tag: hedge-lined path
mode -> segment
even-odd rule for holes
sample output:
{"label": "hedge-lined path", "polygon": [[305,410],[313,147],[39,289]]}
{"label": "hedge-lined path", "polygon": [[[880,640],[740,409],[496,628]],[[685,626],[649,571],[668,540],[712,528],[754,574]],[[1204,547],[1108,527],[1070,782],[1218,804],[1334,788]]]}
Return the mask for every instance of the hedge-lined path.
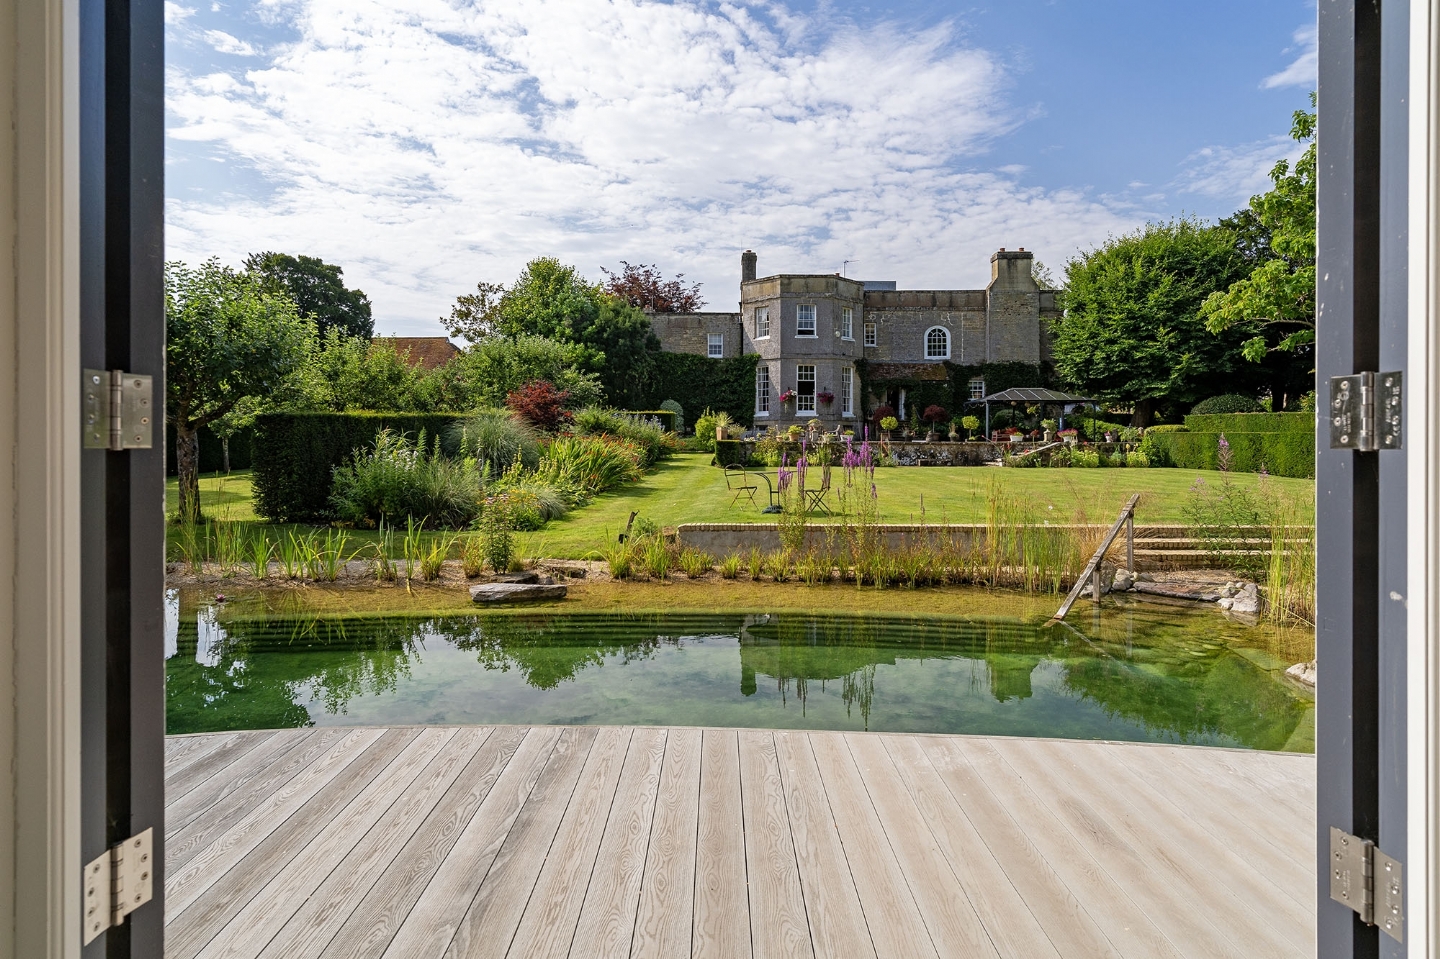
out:
{"label": "hedge-lined path", "polygon": [[[992,487],[1032,505],[1041,518],[1058,522],[1110,522],[1132,492],[1143,493],[1137,517],[1146,524],[1182,523],[1189,490],[1198,478],[1209,484],[1220,483],[1223,473],[1175,469],[1014,469],[971,467],[907,467],[878,469],[875,474],[882,522],[921,522],[929,522],[984,523]],[[593,553],[623,530],[631,510],[665,527],[682,523],[772,521],[758,512],[765,500],[763,484],[755,508],[746,503],[732,508],[722,469],[711,466],[709,453],[681,453],[657,465],[636,484],[598,496],[589,505],[547,525],[546,529],[521,536],[521,555],[579,559]],[[249,497],[249,473],[235,472],[229,477],[204,476],[201,481],[201,502],[208,515],[244,520],[255,519]],[[1268,476],[1268,498],[1283,497],[1313,504],[1314,481]],[[1255,474],[1231,474],[1232,483],[1253,490],[1262,480]],[[357,545],[375,540],[374,532],[358,530],[352,534]],[[167,499],[172,509],[176,485],[171,480]]]}
{"label": "hedge-lined path", "polygon": [[632,956],[1154,957],[1302,957],[1314,954],[1314,757],[1182,746],[980,737],[662,727],[351,727],[197,735],[167,739],[166,955],[175,959],[361,956]]}

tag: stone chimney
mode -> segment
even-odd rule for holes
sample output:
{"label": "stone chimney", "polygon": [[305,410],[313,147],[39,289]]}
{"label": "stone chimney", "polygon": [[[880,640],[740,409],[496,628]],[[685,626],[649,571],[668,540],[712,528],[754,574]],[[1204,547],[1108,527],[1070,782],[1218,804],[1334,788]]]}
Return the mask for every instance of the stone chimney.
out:
{"label": "stone chimney", "polygon": [[758,259],[757,254],[748,249],[743,252],[741,257],[742,273],[742,283],[748,281],[757,279],[757,263]]}
{"label": "stone chimney", "polygon": [[1023,249],[1016,251],[1007,251],[1003,248],[991,256],[992,276],[988,289],[992,291],[1037,292],[1039,287],[1034,280],[1032,270],[1034,254]]}

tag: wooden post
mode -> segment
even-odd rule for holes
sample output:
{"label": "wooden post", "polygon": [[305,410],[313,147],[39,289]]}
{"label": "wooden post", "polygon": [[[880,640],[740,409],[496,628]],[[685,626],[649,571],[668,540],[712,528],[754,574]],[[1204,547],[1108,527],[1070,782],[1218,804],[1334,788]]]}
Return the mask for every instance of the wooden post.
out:
{"label": "wooden post", "polygon": [[1126,531],[1127,537],[1127,564],[1126,568],[1133,574],[1135,570],[1134,547],[1134,518],[1132,512],[1127,519],[1127,527]]}
{"label": "wooden post", "polygon": [[1097,565],[1093,568],[1091,578],[1092,596],[1095,604],[1098,607],[1101,595],[1101,567]]}

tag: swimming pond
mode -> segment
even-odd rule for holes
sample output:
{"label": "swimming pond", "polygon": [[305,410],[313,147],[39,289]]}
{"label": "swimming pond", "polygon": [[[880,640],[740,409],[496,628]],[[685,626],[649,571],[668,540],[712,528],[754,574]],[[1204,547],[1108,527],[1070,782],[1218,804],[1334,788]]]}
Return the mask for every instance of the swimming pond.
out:
{"label": "swimming pond", "polygon": [[1286,662],[1258,641],[1264,632],[1205,611],[1136,605],[1073,626],[1051,627],[1005,619],[814,612],[505,612],[380,615],[277,614],[170,593],[167,608],[167,727],[173,733],[327,725],[490,724],[639,724],[956,733],[1192,743],[1265,749],[1313,751],[1313,695],[1283,679]]}

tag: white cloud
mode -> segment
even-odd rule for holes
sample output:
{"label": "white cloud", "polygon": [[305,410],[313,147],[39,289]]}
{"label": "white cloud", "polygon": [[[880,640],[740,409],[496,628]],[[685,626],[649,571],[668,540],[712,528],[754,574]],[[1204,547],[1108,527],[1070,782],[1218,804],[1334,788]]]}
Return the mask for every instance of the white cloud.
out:
{"label": "white cloud", "polygon": [[185,7],[170,0],[165,0],[163,7],[164,24],[173,26],[180,24],[196,13],[195,8]]}
{"label": "white cloud", "polygon": [[245,56],[255,56],[258,51],[249,43],[241,40],[228,33],[218,30],[208,30],[203,34],[206,40],[218,53]]}
{"label": "white cloud", "polygon": [[1185,159],[1183,172],[1172,185],[1180,193],[1197,194],[1219,200],[1227,200],[1242,206],[1252,196],[1269,190],[1272,185],[1269,174],[1280,159],[1297,160],[1305,146],[1286,136],[1277,135],[1266,139],[1236,147],[1212,146],[1197,151]]}
{"label": "white cloud", "polygon": [[1318,29],[1316,23],[1308,23],[1297,29],[1293,35],[1294,46],[1287,48],[1286,53],[1296,53],[1296,57],[1285,69],[1267,77],[1262,81],[1261,86],[1266,89],[1290,86],[1301,86],[1311,90],[1316,86],[1318,71]]}
{"label": "white cloud", "polygon": [[757,249],[763,272],[839,271],[843,259],[859,260],[857,273],[919,287],[982,286],[994,248],[1026,246],[1054,264],[1137,219],[1123,205],[1076,192],[1025,188],[1020,168],[984,169],[983,152],[1016,123],[1004,102],[1004,72],[993,55],[961,43],[948,26],[917,32],[883,24],[829,27],[787,9],[640,0],[520,0],[502,5],[420,0],[401,8],[381,0],[307,0],[273,8],[300,39],[268,50],[262,66],[244,73],[169,73],[172,152],[211,151],[258,173],[271,188],[264,198],[209,191],[200,199],[170,198],[166,255],[196,261],[215,253],[234,263],[251,250],[282,249],[336,261],[375,300],[380,330],[431,333],[452,299],[481,279],[508,281],[532,255],[556,254],[595,278],[623,257],[702,280],[711,308],[734,308],[740,250]]}

